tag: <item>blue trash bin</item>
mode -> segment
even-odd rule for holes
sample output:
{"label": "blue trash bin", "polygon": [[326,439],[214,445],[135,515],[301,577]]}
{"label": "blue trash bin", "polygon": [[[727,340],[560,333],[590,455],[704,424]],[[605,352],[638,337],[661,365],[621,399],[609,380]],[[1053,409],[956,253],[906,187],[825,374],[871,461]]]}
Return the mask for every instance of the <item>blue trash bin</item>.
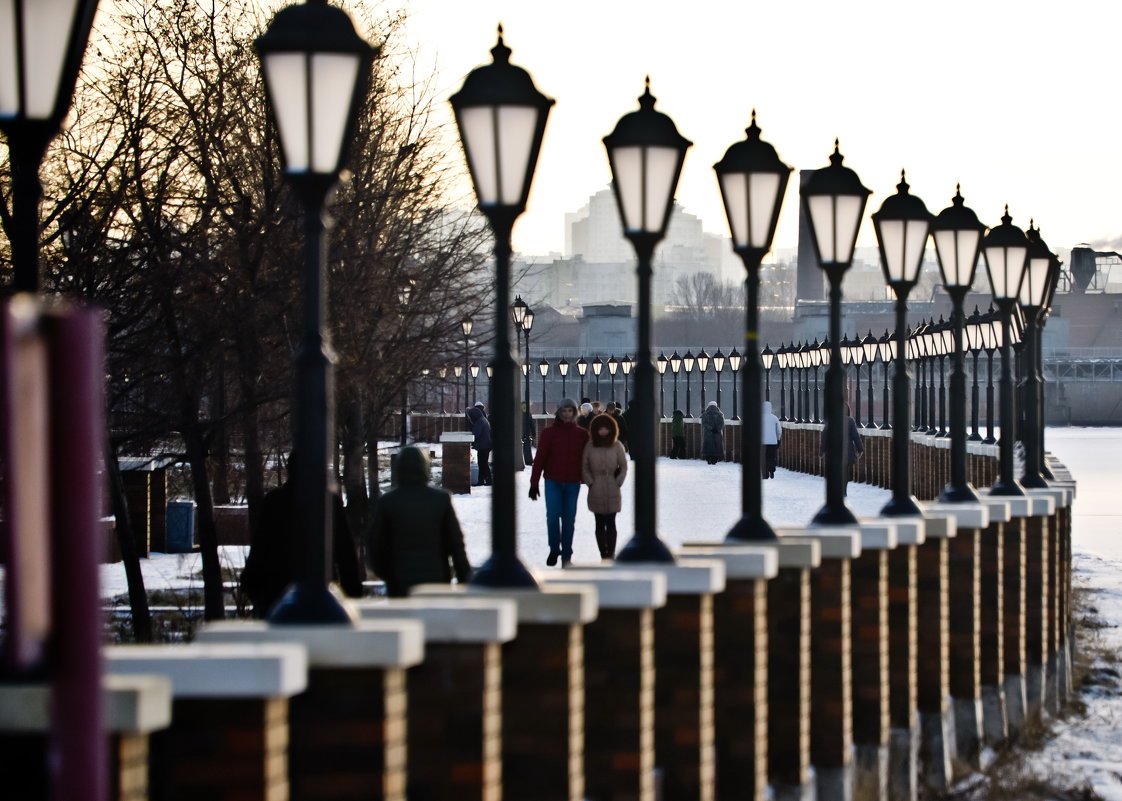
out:
{"label": "blue trash bin", "polygon": [[190,552],[194,549],[195,541],[194,533],[195,513],[195,505],[193,501],[172,501],[167,504],[166,526],[167,530],[167,548],[169,553],[185,553]]}

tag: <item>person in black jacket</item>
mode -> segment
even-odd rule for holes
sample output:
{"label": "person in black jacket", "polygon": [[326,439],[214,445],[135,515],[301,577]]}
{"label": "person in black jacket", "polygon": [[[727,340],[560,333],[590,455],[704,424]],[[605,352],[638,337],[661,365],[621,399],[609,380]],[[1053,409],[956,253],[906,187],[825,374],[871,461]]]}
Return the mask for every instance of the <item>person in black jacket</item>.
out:
{"label": "person in black jacket", "polygon": [[[294,502],[295,490],[292,481],[297,456],[293,452],[288,459],[288,478],[285,483],[265,494],[257,524],[251,534],[251,546],[240,581],[253,606],[253,617],[265,618],[295,578],[293,549],[298,545],[298,534],[295,528]],[[334,575],[346,596],[358,598],[363,595],[364,572],[360,564],[340,494],[331,489]]]}
{"label": "person in black jacket", "polygon": [[477,451],[478,467],[478,476],[477,485],[492,485],[492,475],[489,463],[489,459],[492,448],[491,426],[484,412],[484,406],[482,402],[477,402],[466,413],[474,438],[472,447]]}
{"label": "person in black jacket", "polygon": [[466,555],[463,535],[449,495],[446,491],[429,486],[431,478],[430,464],[425,453],[414,446],[401,449],[397,463],[398,486],[382,495],[375,505],[366,539],[368,559],[373,570],[385,582],[388,595],[392,597],[408,596],[411,586],[423,583],[450,583],[453,573],[459,583],[466,583],[473,572]]}

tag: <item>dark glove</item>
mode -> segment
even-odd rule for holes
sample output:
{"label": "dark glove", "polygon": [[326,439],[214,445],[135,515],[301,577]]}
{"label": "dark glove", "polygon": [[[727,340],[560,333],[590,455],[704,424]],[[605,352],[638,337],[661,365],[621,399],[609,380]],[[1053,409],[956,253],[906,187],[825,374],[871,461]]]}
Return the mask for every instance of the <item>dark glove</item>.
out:
{"label": "dark glove", "polygon": [[529,490],[529,496],[530,500],[535,501],[539,498],[539,489],[532,486]]}

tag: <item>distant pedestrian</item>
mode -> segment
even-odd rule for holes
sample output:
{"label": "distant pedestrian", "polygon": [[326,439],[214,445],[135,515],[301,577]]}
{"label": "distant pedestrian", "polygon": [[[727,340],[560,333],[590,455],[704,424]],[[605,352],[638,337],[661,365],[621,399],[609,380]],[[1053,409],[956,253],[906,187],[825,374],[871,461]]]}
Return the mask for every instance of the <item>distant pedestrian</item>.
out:
{"label": "distant pedestrian", "polygon": [[761,441],[764,447],[763,479],[774,478],[775,471],[777,466],[777,453],[783,430],[778,417],[772,413],[772,405],[770,401],[764,401],[762,412],[762,436]]}
{"label": "distant pedestrian", "polygon": [[579,426],[587,430],[589,427],[593,414],[593,407],[591,403],[587,401],[581,403],[576,421]]}
{"label": "distant pedestrian", "polygon": [[[843,486],[844,490],[843,494],[847,495],[847,490],[853,467],[864,450],[863,440],[855,421],[851,415],[850,405],[844,404],[844,427],[845,433],[843,441],[843,447],[845,455],[845,467],[843,472],[844,480]],[[828,423],[823,427],[820,439],[820,453],[826,454],[827,433],[829,428]]]}
{"label": "distant pedestrian", "polygon": [[703,435],[702,455],[710,465],[715,464],[724,458],[723,430],[724,426],[724,416],[715,401],[710,401],[702,415],[701,420]]}
{"label": "distant pedestrian", "polygon": [[624,444],[628,451],[631,459],[634,460],[633,441],[636,435],[636,400],[633,399],[628,402],[627,410],[623,411],[620,423],[621,431],[625,433],[626,437]]}
{"label": "distant pedestrian", "polygon": [[373,571],[385,582],[388,595],[392,597],[408,596],[411,586],[424,583],[450,583],[454,573],[458,582],[465,583],[471,578],[472,569],[466,555],[463,535],[448,492],[431,486],[431,469],[427,455],[417,447],[402,448],[397,461],[398,486],[381,495],[375,504],[367,537],[367,554]]}
{"label": "distant pedestrian", "polygon": [[602,561],[614,559],[616,548],[617,533],[615,519],[622,506],[621,488],[626,478],[628,469],[625,449],[618,439],[618,430],[615,419],[611,415],[603,414],[593,419],[591,426],[591,439],[584,447],[582,465],[582,481],[589,486],[587,504],[595,517],[595,535]]}
{"label": "distant pedestrian", "polygon": [[684,412],[680,409],[675,409],[672,416],[671,429],[672,448],[668,458],[675,459],[680,459],[685,458],[685,446],[686,442],[685,431],[685,417]]}
{"label": "distant pedestrian", "polygon": [[[286,481],[280,486],[265,493],[256,525],[251,533],[251,546],[240,580],[241,586],[253,605],[253,617],[264,618],[296,578],[294,568],[296,560],[293,550],[301,545],[303,532],[296,532],[296,490],[293,482],[298,456],[294,451],[288,458]],[[329,493],[332,510],[332,549],[334,578],[348,597],[362,597],[364,573],[359,562],[355,541],[351,534],[341,497],[333,488]]]}
{"label": "distant pedestrian", "polygon": [[490,424],[485,414],[483,402],[476,402],[466,413],[474,438],[472,447],[477,451],[478,469],[478,476],[477,485],[492,485],[492,475],[489,463],[489,459],[492,448],[492,441]]}
{"label": "distant pedestrian", "polygon": [[624,447],[625,451],[630,450],[628,421],[619,403],[613,402],[609,404],[610,408],[610,412],[617,425],[618,431],[618,442]]}
{"label": "distant pedestrian", "polygon": [[531,500],[536,501],[540,495],[540,479],[544,473],[549,553],[546,564],[553,567],[561,557],[563,568],[571,564],[576,511],[582,477],[581,471],[584,447],[589,440],[589,432],[575,423],[577,409],[573,400],[567,398],[562,400],[555,414],[554,422],[541,431],[537,453],[533,460],[529,494]]}

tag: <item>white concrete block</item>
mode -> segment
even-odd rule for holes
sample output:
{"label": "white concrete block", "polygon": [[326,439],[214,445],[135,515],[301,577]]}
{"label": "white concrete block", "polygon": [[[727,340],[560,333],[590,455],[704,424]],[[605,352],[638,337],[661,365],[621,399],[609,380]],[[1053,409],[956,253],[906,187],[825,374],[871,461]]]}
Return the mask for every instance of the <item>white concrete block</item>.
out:
{"label": "white concrete block", "polygon": [[372,599],[351,601],[362,620],[407,619],[419,620],[423,623],[425,640],[429,643],[501,643],[515,639],[517,627],[517,605],[513,600],[459,596],[444,598],[410,598]]}
{"label": "white concrete block", "polygon": [[635,609],[658,608],[666,605],[666,577],[660,573],[621,570],[609,571],[570,569],[537,574],[536,578],[546,586],[591,584],[596,587],[600,609]]}
{"label": "white concrete block", "polygon": [[169,678],[173,698],[221,698],[226,697],[259,698],[290,697],[303,691],[307,685],[308,650],[298,643],[230,643],[196,642],[184,645],[136,645],[110,646],[105,649],[106,671],[111,674],[129,674],[162,675]]}
{"label": "white concrete block", "polygon": [[424,642],[423,624],[415,619],[389,621],[361,621],[353,625],[340,624],[318,625],[276,625],[261,621],[231,621],[206,624],[199,629],[196,640],[201,643],[298,643],[306,649],[310,666],[314,668],[336,667],[409,667],[422,661]]}

